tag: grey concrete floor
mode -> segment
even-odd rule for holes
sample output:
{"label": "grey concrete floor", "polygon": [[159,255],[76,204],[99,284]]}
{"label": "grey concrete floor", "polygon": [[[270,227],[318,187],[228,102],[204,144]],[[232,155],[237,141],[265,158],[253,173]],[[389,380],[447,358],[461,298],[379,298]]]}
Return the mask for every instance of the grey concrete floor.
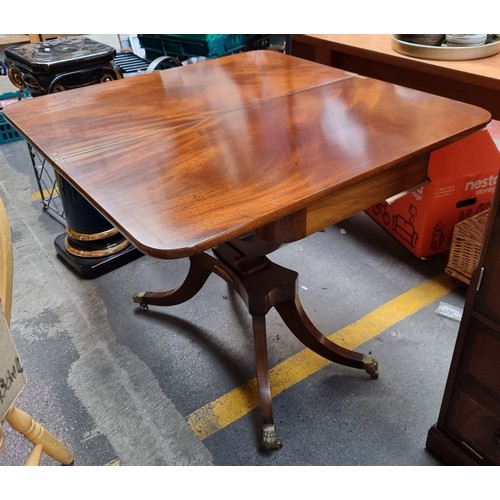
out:
{"label": "grey concrete floor", "polygon": [[[428,430],[437,420],[459,322],[437,313],[440,301],[462,309],[467,288],[462,285],[359,346],[358,351],[372,354],[380,364],[380,377],[373,381],[363,372],[331,363],[273,398],[275,422],[285,446],[279,451],[263,453],[258,447],[259,414],[256,409],[201,442],[186,423],[189,414],[255,377],[250,319],[240,301],[217,276],[212,276],[194,299],[182,305],[140,312],[131,299],[135,291],[170,289],[181,283],[188,265],[185,261],[161,261],[144,256],[93,280],[82,279],[55,254],[54,240],[65,228],[31,198],[37,187],[24,140],[0,146],[0,193],[10,217],[14,248],[14,292],[11,330],[30,380],[16,403],[41,422],[74,452],[75,466],[130,465],[301,466],[440,466],[439,462],[424,448]],[[337,331],[398,296],[445,271],[446,255],[420,261],[406,251],[363,212],[314,235],[283,247],[272,255],[273,260],[300,272],[300,295],[305,309],[318,328],[325,334]],[[268,316],[269,356],[272,367],[303,349],[272,310]],[[19,465],[30,447],[6,425],[7,441],[0,465]],[[45,456],[44,465],[58,465]]]}

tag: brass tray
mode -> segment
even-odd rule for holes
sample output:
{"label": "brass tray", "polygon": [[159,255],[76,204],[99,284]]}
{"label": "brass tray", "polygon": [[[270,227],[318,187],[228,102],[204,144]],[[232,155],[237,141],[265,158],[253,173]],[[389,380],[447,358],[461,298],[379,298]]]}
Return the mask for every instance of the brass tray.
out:
{"label": "brass tray", "polygon": [[492,56],[500,52],[500,38],[497,36],[490,42],[486,44],[477,46],[462,47],[432,46],[416,44],[402,41],[398,39],[393,35],[391,41],[391,45],[394,50],[405,55],[420,58],[436,60],[445,60],[454,61],[478,59]]}

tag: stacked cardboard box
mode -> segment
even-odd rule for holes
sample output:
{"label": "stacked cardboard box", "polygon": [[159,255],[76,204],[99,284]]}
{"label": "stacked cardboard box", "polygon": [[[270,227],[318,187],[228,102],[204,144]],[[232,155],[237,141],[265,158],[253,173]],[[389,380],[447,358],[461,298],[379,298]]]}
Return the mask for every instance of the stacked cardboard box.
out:
{"label": "stacked cardboard box", "polygon": [[415,190],[396,199],[393,203],[383,202],[370,208],[367,213],[412,253],[417,257],[422,258],[450,251],[453,229],[456,224],[489,208],[492,200],[500,169],[500,153],[487,128],[431,153],[428,171],[429,182]]}

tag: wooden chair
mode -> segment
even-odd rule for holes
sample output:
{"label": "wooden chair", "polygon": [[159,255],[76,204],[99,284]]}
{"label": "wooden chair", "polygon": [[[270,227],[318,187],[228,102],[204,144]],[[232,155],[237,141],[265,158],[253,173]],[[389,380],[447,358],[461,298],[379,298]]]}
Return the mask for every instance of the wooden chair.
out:
{"label": "wooden chair", "polygon": [[[24,465],[40,465],[42,452],[64,465],[71,465],[74,460],[71,451],[39,423],[34,420],[30,415],[12,405],[5,417],[5,421],[15,430],[21,434],[34,445],[34,446]],[[10,320],[12,300],[13,272],[13,257],[10,227],[4,205],[0,198],[0,297],[3,307],[7,326],[11,325]],[[0,446],[3,439],[2,421],[0,423]]]}

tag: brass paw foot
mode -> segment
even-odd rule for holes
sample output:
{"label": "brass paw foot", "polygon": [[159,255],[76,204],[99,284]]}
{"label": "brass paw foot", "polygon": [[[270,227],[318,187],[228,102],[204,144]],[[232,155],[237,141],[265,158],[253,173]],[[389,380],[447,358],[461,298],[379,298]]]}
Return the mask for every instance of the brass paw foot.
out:
{"label": "brass paw foot", "polygon": [[378,369],[378,362],[373,358],[368,356],[364,356],[363,359],[363,363],[365,371],[369,374],[372,379],[374,379],[378,378],[379,374]]}
{"label": "brass paw foot", "polygon": [[277,438],[275,430],[275,426],[271,424],[263,425],[263,434],[262,445],[264,449],[269,450],[279,450],[283,444],[281,439]]}
{"label": "brass paw foot", "polygon": [[148,305],[148,304],[142,302],[143,298],[145,292],[140,292],[135,294],[134,293],[133,299],[134,303],[138,303],[141,311],[146,312],[149,310]]}

